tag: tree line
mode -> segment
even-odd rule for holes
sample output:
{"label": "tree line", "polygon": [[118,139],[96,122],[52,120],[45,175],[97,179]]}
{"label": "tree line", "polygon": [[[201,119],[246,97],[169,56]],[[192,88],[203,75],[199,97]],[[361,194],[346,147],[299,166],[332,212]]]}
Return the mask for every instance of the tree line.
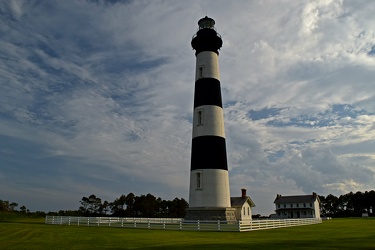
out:
{"label": "tree line", "polygon": [[150,194],[137,196],[130,192],[127,196],[123,194],[113,201],[109,202],[100,198],[93,194],[87,197],[84,196],[79,202],[81,204],[77,210],[61,210],[57,212],[49,212],[47,213],[40,211],[32,213],[23,205],[17,211],[18,203],[0,200],[0,212],[11,213],[19,213],[27,215],[45,216],[46,215],[78,216],[103,216],[126,217],[146,217],[150,218],[154,217],[175,218],[183,218],[185,215],[185,211],[188,206],[188,202],[182,198],[176,198],[172,200],[165,200]]}
{"label": "tree line", "polygon": [[14,202],[11,202],[7,200],[1,200],[0,198],[0,213],[3,214],[19,214],[28,216],[43,217],[47,214],[45,212],[37,211],[32,213],[27,209],[25,205],[20,206],[18,211],[17,207],[19,206],[18,203]]}
{"label": "tree line", "polygon": [[368,213],[369,216],[375,216],[374,212],[375,208],[375,190],[360,192],[359,191],[355,193],[351,192],[344,195],[337,197],[331,194],[324,196],[319,196],[320,202],[321,200],[320,209],[322,214],[331,217],[361,217],[363,213]]}
{"label": "tree line", "polygon": [[159,197],[157,198],[151,194],[137,196],[130,192],[128,195],[122,195],[111,202],[103,201],[98,197],[93,194],[87,197],[83,197],[80,202],[79,213],[85,216],[96,216],[100,215],[122,217],[146,217],[150,218],[155,217],[170,217],[168,218],[176,217],[181,218],[185,216],[185,210],[188,206],[188,202],[182,198],[176,198],[172,200],[164,200]]}

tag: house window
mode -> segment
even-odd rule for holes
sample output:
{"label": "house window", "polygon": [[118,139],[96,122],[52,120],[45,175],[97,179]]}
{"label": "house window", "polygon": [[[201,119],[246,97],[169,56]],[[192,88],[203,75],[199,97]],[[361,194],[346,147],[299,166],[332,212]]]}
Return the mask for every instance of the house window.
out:
{"label": "house window", "polygon": [[297,209],[299,206],[299,204],[296,204]]}
{"label": "house window", "polygon": [[307,213],[308,212],[304,211],[304,215],[307,215]]}
{"label": "house window", "polygon": [[245,215],[245,206],[243,209],[243,215]]}
{"label": "house window", "polygon": [[277,208],[280,208],[280,204],[276,205],[279,207]]}
{"label": "house window", "polygon": [[201,109],[197,111],[197,126],[199,126],[203,125],[203,109]]}
{"label": "house window", "polygon": [[290,207],[293,208],[293,204],[290,204]]}
{"label": "house window", "polygon": [[310,203],[310,207],[312,207],[312,203]]}
{"label": "house window", "polygon": [[201,181],[201,176],[202,178],[201,173],[197,173],[196,176],[196,182],[197,186],[196,187],[197,189],[201,189],[202,188]]}
{"label": "house window", "polygon": [[250,215],[250,207],[248,207],[248,215]]}
{"label": "house window", "polygon": [[286,204],[284,204],[284,208],[286,208]]}
{"label": "house window", "polygon": [[304,202],[303,206],[306,207],[306,204]]}

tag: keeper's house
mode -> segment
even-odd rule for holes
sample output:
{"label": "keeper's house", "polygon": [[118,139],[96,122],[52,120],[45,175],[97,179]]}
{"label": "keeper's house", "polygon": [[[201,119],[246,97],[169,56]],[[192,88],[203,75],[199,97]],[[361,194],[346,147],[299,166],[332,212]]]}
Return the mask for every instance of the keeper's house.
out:
{"label": "keeper's house", "polygon": [[246,189],[241,189],[241,197],[232,197],[230,198],[231,202],[231,207],[236,209],[235,214],[236,220],[241,220],[242,222],[251,221],[252,219],[252,208],[256,206],[255,205],[251,198],[246,194]]}
{"label": "keeper's house", "polygon": [[320,201],[318,196],[314,191],[311,195],[287,196],[283,196],[278,193],[274,202],[276,207],[276,216],[274,217],[281,218],[320,218]]}

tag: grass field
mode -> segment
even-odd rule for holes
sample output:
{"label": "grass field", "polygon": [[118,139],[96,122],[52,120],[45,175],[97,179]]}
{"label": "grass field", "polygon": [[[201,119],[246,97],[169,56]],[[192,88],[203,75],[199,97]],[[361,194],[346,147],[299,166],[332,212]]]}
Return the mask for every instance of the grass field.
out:
{"label": "grass field", "polygon": [[62,249],[375,249],[375,218],[359,218],[335,219],[318,224],[295,227],[247,232],[207,232],[185,231],[170,231],[139,229],[133,229],[98,227],[83,227],[63,225],[44,225],[44,218],[0,217],[0,249],[51,249],[55,250]]}

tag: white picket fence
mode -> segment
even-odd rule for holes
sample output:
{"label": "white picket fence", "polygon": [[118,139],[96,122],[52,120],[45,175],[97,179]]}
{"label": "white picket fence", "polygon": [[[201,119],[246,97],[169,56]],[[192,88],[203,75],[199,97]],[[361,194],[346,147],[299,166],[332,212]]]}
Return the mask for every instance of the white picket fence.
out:
{"label": "white picket fence", "polygon": [[130,218],[108,217],[83,217],[61,216],[46,216],[45,224],[62,225],[91,226],[100,226],[130,228],[156,229],[169,230],[218,231],[239,231],[237,232],[269,229],[285,227],[298,226],[313,224],[322,223],[321,219],[310,218],[304,219],[289,219],[267,220],[257,220],[232,222],[222,221],[190,221],[179,218]]}
{"label": "white picket fence", "polygon": [[262,220],[254,220],[246,222],[240,221],[240,225],[239,227],[241,232],[246,231],[260,230],[269,229],[280,228],[285,227],[300,226],[314,224],[322,223],[322,219],[320,218],[300,218],[298,219],[290,219]]}

